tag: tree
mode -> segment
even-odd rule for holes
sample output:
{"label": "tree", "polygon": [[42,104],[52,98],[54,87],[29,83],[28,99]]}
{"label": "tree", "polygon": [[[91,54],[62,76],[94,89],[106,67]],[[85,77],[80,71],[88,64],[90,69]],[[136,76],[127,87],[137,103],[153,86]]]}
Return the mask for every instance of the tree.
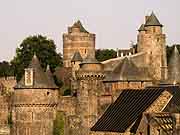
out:
{"label": "tree", "polygon": [[19,47],[16,50],[16,55],[11,62],[12,66],[13,65],[17,81],[19,81],[21,78],[24,72],[24,68],[26,68],[29,64],[35,52],[41,63],[42,68],[45,70],[47,65],[50,65],[50,69],[53,71],[58,66],[62,66],[62,57],[56,51],[56,46],[54,43],[54,41],[43,36],[39,35],[35,36],[30,36],[23,40]]}
{"label": "tree", "polygon": [[96,59],[101,62],[102,61],[104,61],[112,58],[116,58],[117,56],[117,54],[115,50],[111,49],[104,49],[100,50],[102,49],[97,49],[95,53]]}
{"label": "tree", "polygon": [[13,76],[14,74],[13,66],[11,65],[10,64],[10,63],[6,61],[2,61],[1,63],[0,61],[0,77],[2,77]]}

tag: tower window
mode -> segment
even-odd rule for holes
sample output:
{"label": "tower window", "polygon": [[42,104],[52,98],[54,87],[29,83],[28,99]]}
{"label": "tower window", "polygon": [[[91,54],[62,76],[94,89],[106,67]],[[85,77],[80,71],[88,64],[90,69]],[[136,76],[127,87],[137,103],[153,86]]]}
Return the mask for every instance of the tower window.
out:
{"label": "tower window", "polygon": [[153,28],[153,33],[157,32],[156,31],[156,28],[154,26]]}
{"label": "tower window", "polygon": [[159,40],[161,39],[157,38],[157,42],[159,42]]}
{"label": "tower window", "polygon": [[28,86],[32,86],[33,84],[33,69],[31,68],[27,68],[29,69],[25,69],[25,85]]}
{"label": "tower window", "polygon": [[85,50],[85,55],[86,53],[86,48]]}
{"label": "tower window", "polygon": [[47,95],[51,94],[49,93],[51,92],[47,92]]}

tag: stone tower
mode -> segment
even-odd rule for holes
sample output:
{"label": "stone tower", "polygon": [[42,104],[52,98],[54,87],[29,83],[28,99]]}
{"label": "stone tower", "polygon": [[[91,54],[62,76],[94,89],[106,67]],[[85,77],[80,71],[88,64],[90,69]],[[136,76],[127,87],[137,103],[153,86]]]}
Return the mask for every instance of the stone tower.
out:
{"label": "stone tower", "polygon": [[150,68],[150,72],[155,80],[163,80],[167,79],[167,67],[166,48],[166,37],[164,33],[163,35],[162,28],[163,26],[159,21],[153,12],[152,13],[150,16],[146,16],[145,20],[145,24],[142,24],[138,31],[139,31],[138,38],[138,46],[137,51],[140,52],[146,52],[148,56],[146,61]]}
{"label": "stone tower", "polygon": [[68,33],[63,34],[63,59],[64,67],[71,67],[71,60],[74,55],[74,53],[78,51],[82,57],[83,59],[87,57],[87,55],[89,52],[93,52],[93,56],[95,52],[95,34],[90,33],[87,31],[85,29],[82,25],[80,21],[78,21],[74,23],[73,26],[69,27],[68,29]]}
{"label": "stone tower", "polygon": [[57,87],[54,83],[43,70],[40,65],[38,58],[34,55],[32,60],[28,68],[25,69],[25,73],[21,80],[18,82],[14,89],[14,93],[13,114],[13,126],[12,133],[10,134],[17,135],[53,135],[53,120],[54,120],[57,103]]}
{"label": "stone tower", "polygon": [[90,132],[90,127],[92,127],[95,123],[97,121],[98,115],[98,98],[100,94],[101,91],[102,93],[103,86],[102,81],[104,78],[103,69],[103,65],[94,58],[96,57],[88,55],[80,65],[80,68],[77,74],[77,78],[79,83],[79,88],[77,91],[77,97],[79,106],[78,108],[78,112],[76,113],[80,114],[81,122],[81,134],[86,135],[88,135]]}

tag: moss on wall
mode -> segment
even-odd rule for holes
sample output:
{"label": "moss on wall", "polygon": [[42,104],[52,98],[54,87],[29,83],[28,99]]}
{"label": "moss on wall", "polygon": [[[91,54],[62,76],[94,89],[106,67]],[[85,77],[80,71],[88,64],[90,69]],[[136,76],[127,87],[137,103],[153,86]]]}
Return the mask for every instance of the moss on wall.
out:
{"label": "moss on wall", "polygon": [[56,119],[54,121],[53,135],[64,135],[64,116],[63,112],[57,112],[56,115]]}

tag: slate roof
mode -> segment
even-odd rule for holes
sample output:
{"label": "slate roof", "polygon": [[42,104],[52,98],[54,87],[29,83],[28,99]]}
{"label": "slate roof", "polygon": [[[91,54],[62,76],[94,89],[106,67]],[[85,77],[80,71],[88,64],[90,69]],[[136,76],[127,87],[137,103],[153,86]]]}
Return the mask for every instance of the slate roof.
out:
{"label": "slate roof", "polygon": [[38,59],[36,55],[34,55],[30,64],[28,67],[28,68],[32,68],[33,70],[33,85],[31,86],[26,86],[25,83],[25,78],[24,74],[23,77],[21,79],[14,88],[17,89],[32,89],[30,88],[37,89],[46,89],[44,88],[56,89],[57,87],[54,83],[50,81],[47,75],[43,70]]}
{"label": "slate roof", "polygon": [[132,60],[127,58],[126,56],[122,61],[120,61],[118,65],[114,68],[112,72],[108,74],[108,75],[104,81],[136,81],[147,80],[151,80],[150,76],[149,75],[148,70],[145,68],[140,68],[135,65]]}
{"label": "slate roof", "polygon": [[80,28],[80,32],[87,33],[89,33],[83,26],[80,20],[78,20],[78,21],[74,23],[72,27],[75,27]]}
{"label": "slate roof", "polygon": [[172,83],[170,84],[176,83],[180,83],[180,56],[177,48],[175,45],[174,50],[170,58],[170,60],[168,64],[168,83]]}
{"label": "slate roof", "polygon": [[98,61],[97,60],[97,59],[89,53],[85,59],[80,63],[80,65],[87,64],[102,64]]}
{"label": "slate roof", "polygon": [[139,31],[145,31],[145,25],[143,23],[138,30]]}
{"label": "slate roof", "polygon": [[50,67],[51,66],[47,65],[46,74],[48,78],[49,83],[53,85],[53,86],[58,88],[55,83],[54,80],[53,75],[50,69]]}
{"label": "slate roof", "polygon": [[111,104],[105,112],[100,118],[97,122],[91,129],[93,131],[103,131],[114,132],[118,132],[122,133],[126,131],[126,129],[134,123],[150,105],[159,97],[164,90],[164,88],[155,88],[151,87],[153,88],[147,88],[143,90],[134,90],[128,89],[123,91],[114,103]]}
{"label": "slate roof", "polygon": [[71,62],[81,61],[82,63],[83,60],[79,52],[80,51],[76,51],[73,56],[71,60]]}
{"label": "slate roof", "polygon": [[148,26],[158,26],[162,27],[163,26],[159,21],[154,13],[152,11],[152,13],[148,18],[145,23],[145,27]]}

